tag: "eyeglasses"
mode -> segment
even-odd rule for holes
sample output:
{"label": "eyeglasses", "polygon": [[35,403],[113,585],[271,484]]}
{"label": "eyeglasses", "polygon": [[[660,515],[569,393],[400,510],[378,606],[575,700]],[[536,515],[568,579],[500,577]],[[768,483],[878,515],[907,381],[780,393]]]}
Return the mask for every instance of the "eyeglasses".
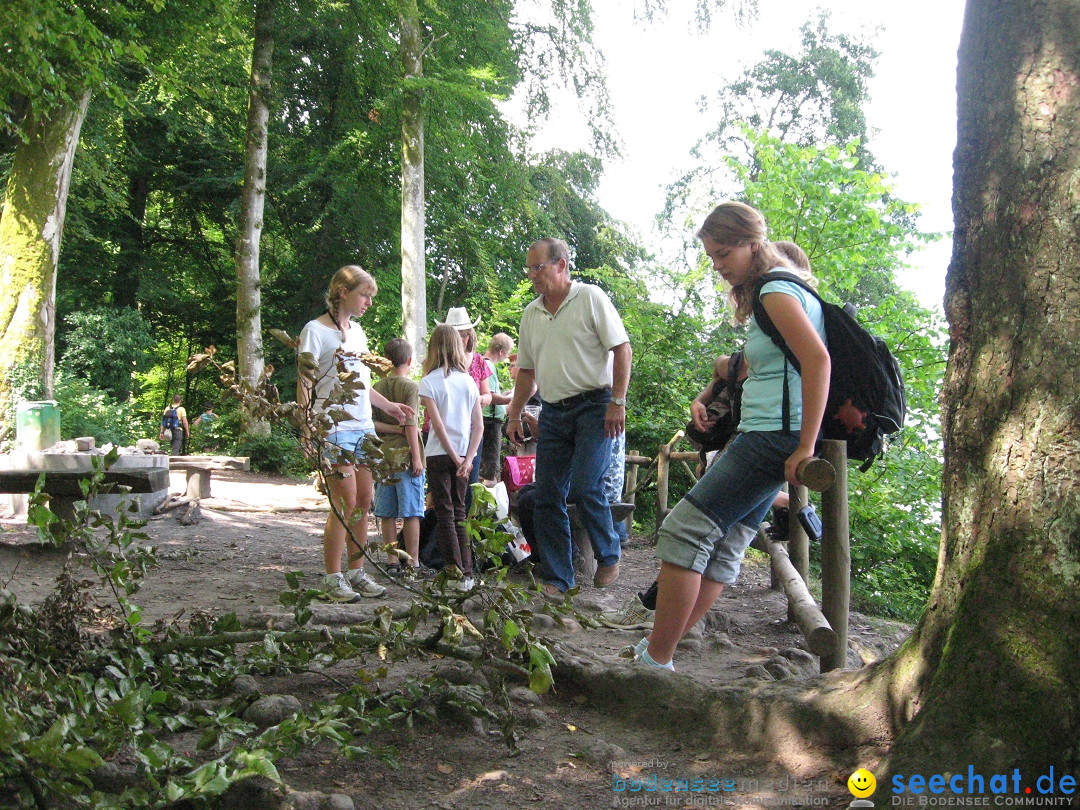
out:
{"label": "eyeglasses", "polygon": [[523,269],[526,274],[531,275],[539,273],[544,267],[553,264],[554,262],[550,260],[536,264],[526,265]]}

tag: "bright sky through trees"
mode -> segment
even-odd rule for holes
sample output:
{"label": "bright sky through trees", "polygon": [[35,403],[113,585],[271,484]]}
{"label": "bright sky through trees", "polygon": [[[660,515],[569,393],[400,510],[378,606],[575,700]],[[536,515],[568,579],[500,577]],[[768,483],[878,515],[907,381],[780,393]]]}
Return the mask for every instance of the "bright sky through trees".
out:
{"label": "bright sky through trees", "polygon": [[[763,49],[798,50],[800,26],[823,8],[831,12],[830,31],[852,33],[883,29],[871,40],[880,53],[866,116],[874,134],[870,149],[894,179],[899,197],[922,205],[922,229],[948,232],[952,227],[951,203],[952,159],[956,128],[955,102],[956,56],[963,11],[962,0],[909,0],[903,3],[868,3],[863,0],[830,0],[817,6],[794,0],[759,0],[759,19],[746,28],[735,28],[724,14],[715,15],[710,32],[702,33],[692,23],[694,0],[669,0],[667,19],[649,24],[632,21],[632,6],[618,0],[594,0],[597,44],[605,54],[616,125],[626,159],[609,164],[599,191],[601,204],[613,215],[636,226],[649,245],[653,218],[662,207],[665,184],[690,165],[689,148],[713,126],[713,117],[701,112],[700,103],[761,58]],[[912,268],[899,279],[902,285],[915,291],[924,305],[940,307],[951,246],[946,238],[912,257]],[[532,123],[535,149],[587,147],[587,132],[573,123],[580,115],[572,102],[565,102],[541,128]]]}

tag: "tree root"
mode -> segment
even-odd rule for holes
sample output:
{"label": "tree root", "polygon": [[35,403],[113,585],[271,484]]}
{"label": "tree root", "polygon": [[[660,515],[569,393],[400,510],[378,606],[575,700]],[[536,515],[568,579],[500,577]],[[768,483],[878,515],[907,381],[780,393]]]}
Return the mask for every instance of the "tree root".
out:
{"label": "tree root", "polygon": [[729,759],[761,759],[798,776],[812,776],[828,772],[851,772],[860,767],[874,768],[888,753],[898,733],[909,717],[895,705],[895,666],[898,656],[860,670],[835,672],[808,680],[786,679],[767,683],[750,677],[719,686],[705,685],[688,677],[600,659],[588,651],[562,643],[556,647],[556,685],[588,695],[590,700],[650,728],[663,728],[683,738],[691,736],[717,756]]}

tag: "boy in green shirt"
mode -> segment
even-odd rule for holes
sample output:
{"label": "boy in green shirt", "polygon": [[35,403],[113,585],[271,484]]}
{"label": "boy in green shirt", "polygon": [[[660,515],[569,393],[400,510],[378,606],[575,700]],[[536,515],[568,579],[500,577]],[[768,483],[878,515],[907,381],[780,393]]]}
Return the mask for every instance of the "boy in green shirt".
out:
{"label": "boy in green shirt", "polygon": [[408,378],[412,368],[413,353],[411,345],[403,338],[394,338],[386,344],[384,355],[394,366],[393,371],[372,385],[389,401],[406,405],[414,412],[413,418],[400,425],[377,408],[372,408],[376,431],[383,440],[384,455],[394,448],[408,448],[408,465],[395,470],[397,480],[392,484],[376,484],[373,514],[379,519],[383,543],[390,544],[396,537],[396,519],[402,519],[405,550],[409,557],[405,564],[391,563],[389,572],[399,571],[411,577],[428,575],[429,569],[421,567],[419,555],[420,521],[424,514],[425,466],[424,452],[419,433],[419,384]]}

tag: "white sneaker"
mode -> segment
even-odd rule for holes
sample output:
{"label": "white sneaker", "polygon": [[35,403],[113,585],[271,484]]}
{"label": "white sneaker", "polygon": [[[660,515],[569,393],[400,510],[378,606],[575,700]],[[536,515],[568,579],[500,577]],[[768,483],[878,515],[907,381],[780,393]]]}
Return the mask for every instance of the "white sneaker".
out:
{"label": "white sneaker", "polygon": [[455,588],[460,592],[470,592],[475,586],[475,579],[471,576],[466,576],[462,579],[455,582]]}
{"label": "white sneaker", "polygon": [[628,599],[621,609],[614,611],[604,612],[599,615],[598,620],[601,624],[609,628],[626,630],[643,629],[651,630],[654,626],[655,610],[650,610],[643,605],[637,595]]}
{"label": "white sneaker", "polygon": [[351,569],[347,576],[349,585],[360,595],[364,597],[373,598],[379,597],[385,594],[386,588],[377,583],[362,569]]}
{"label": "white sneaker", "polygon": [[340,573],[332,573],[324,575],[322,591],[325,597],[331,601],[341,603],[354,603],[360,601],[361,597],[350,586],[344,575]]}

